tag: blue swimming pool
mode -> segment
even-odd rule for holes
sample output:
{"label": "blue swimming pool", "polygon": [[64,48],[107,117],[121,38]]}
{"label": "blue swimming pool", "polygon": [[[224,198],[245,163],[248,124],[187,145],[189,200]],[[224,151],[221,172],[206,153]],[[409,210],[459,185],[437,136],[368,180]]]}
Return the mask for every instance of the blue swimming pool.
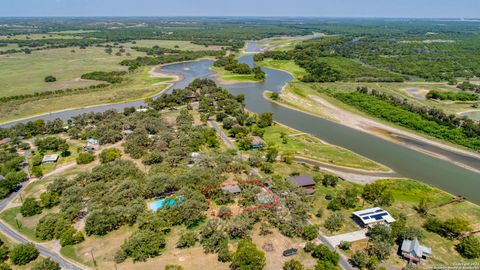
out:
{"label": "blue swimming pool", "polygon": [[160,209],[172,206],[183,203],[184,202],[184,198],[182,197],[171,197],[173,198],[169,198],[157,199],[154,201],[148,204],[149,208],[153,211],[158,211],[156,210]]}

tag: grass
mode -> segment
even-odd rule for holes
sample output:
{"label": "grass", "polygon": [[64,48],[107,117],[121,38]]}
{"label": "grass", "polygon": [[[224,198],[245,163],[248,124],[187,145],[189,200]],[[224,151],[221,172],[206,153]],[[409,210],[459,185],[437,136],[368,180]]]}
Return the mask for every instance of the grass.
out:
{"label": "grass", "polygon": [[[40,239],[36,238],[34,228],[29,227],[24,225],[19,219],[21,215],[20,212],[20,207],[14,207],[16,208],[11,208],[6,210],[1,213],[0,214],[0,218],[8,224],[17,231],[28,238],[35,241],[41,241]],[[18,220],[18,224],[17,226],[17,222]]]}
{"label": "grass", "polygon": [[72,108],[78,108],[95,105],[121,102],[146,98],[156,94],[167,88],[169,84],[152,85],[161,82],[165,82],[172,78],[153,78],[149,76],[147,67],[128,76],[124,82],[104,88],[90,92],[82,92],[74,93],[69,95],[57,96],[37,100],[31,99],[15,101],[11,101],[4,103],[0,107],[0,121],[4,122],[35,115]]}
{"label": "grass", "polygon": [[260,80],[255,78],[253,74],[244,74],[246,75],[240,74],[236,74],[219,67],[211,66],[210,69],[216,72],[216,74],[217,78],[221,81],[228,82],[258,82],[262,80]]}
{"label": "grass", "polygon": [[267,58],[260,62],[255,63],[259,66],[269,67],[271,68],[283,70],[288,72],[291,74],[298,80],[304,76],[308,74],[307,73],[303,68],[299,66],[292,60],[275,60]]}
{"label": "grass", "polygon": [[[172,49],[187,50],[195,51],[206,50],[219,50],[223,47],[219,46],[207,46],[194,44],[189,41],[173,40],[136,40],[136,45],[131,42],[126,43],[122,43],[123,46],[128,48],[135,47],[149,47],[158,46],[164,48]],[[178,48],[175,47],[178,46]]]}
{"label": "grass", "polygon": [[[6,96],[26,94],[58,89],[83,87],[100,83],[96,81],[79,80],[80,76],[85,73],[95,71],[105,71],[124,70],[127,68],[119,65],[122,60],[139,56],[144,54],[128,49],[125,50],[133,55],[128,57],[124,54],[121,56],[115,56],[116,48],[112,55],[105,53],[103,48],[93,47],[87,47],[86,49],[72,48],[49,49],[38,51],[34,51],[30,54],[20,53],[0,55],[0,66],[7,67],[0,70],[0,96]],[[44,78],[49,75],[54,76],[58,81],[51,83],[44,82]],[[73,54],[72,49],[76,51]]]}
{"label": "grass", "polygon": [[[387,170],[385,167],[350,151],[336,146],[324,143],[320,140],[314,137],[279,124],[276,124],[265,129],[264,140],[270,145],[276,145],[281,152],[292,152],[296,155],[305,157],[336,165],[369,170]],[[285,134],[285,139],[281,138],[282,134]]]}

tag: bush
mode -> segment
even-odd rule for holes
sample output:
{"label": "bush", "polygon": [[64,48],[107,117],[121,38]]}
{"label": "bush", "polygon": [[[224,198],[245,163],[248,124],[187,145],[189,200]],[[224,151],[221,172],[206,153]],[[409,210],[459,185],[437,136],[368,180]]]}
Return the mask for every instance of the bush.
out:
{"label": "bush", "polygon": [[93,160],[94,162],[95,156],[93,154],[89,153],[80,153],[76,159],[77,164],[87,164],[92,162]]}
{"label": "bush", "polygon": [[157,233],[149,230],[140,230],[142,231],[137,231],[131,236],[127,240],[121,247],[121,251],[125,254],[125,257],[132,257],[134,262],[141,261],[145,261],[149,258],[159,256],[165,247],[165,240],[162,234]]}
{"label": "bush", "polygon": [[315,244],[312,242],[306,242],[305,244],[304,251],[307,253],[309,253],[313,251],[315,247]]}
{"label": "bush", "polygon": [[236,269],[241,270],[245,269],[254,270],[260,270],[264,268],[266,264],[266,259],[264,254],[261,250],[257,249],[255,245],[251,240],[246,240],[244,239],[239,241],[238,247],[236,251],[232,257],[231,269]]}
{"label": "bush", "polygon": [[315,225],[308,225],[304,227],[302,236],[303,238],[304,239],[309,241],[313,240],[318,236],[319,230],[317,226]]}
{"label": "bush", "polygon": [[59,264],[56,262],[48,258],[45,258],[36,263],[32,268],[32,270],[59,270],[61,269]]}
{"label": "bush", "polygon": [[48,77],[47,75],[44,79],[44,81],[48,83],[51,82],[55,82],[56,80],[56,78],[54,76],[50,75]]}
{"label": "bush", "polygon": [[198,238],[195,232],[188,231],[184,233],[183,233],[177,243],[176,247],[179,248],[186,248],[194,246]]}
{"label": "bush", "polygon": [[223,262],[227,262],[231,261],[232,257],[232,256],[228,248],[228,242],[229,241],[225,240],[220,245],[218,252],[218,261]]}
{"label": "bush", "polygon": [[341,241],[339,245],[339,248],[343,250],[349,250],[351,247],[351,242],[345,241]]}
{"label": "bush", "polygon": [[462,256],[469,259],[473,259],[480,258],[480,241],[478,238],[473,236],[469,236],[469,237],[464,238],[460,243],[456,245],[456,249],[461,255]]}
{"label": "bush", "polygon": [[285,262],[282,269],[285,270],[303,270],[304,268],[304,267],[299,261],[292,259],[290,260]]}
{"label": "bush", "polygon": [[69,228],[63,231],[60,237],[60,243],[62,247],[70,245],[74,245],[79,243],[83,241],[85,239],[84,238],[83,234],[79,231],[77,232],[73,227],[69,227]]}
{"label": "bush", "polygon": [[369,257],[367,253],[363,251],[358,251],[354,253],[351,258],[353,265],[361,269],[362,269],[366,268],[369,261]]}
{"label": "bush", "polygon": [[7,264],[3,262],[1,262],[0,265],[0,270],[12,270],[12,268]]}
{"label": "bush", "polygon": [[33,198],[27,198],[23,203],[20,209],[20,213],[25,217],[33,216],[41,213],[42,212],[42,208],[38,202],[38,201]]}
{"label": "bush", "polygon": [[24,265],[34,260],[38,257],[39,253],[38,251],[32,243],[27,243],[29,244],[21,244],[14,246],[10,253],[10,258],[13,264],[16,265]]}
{"label": "bush", "polygon": [[41,194],[40,197],[41,207],[49,209],[59,204],[60,202],[60,198],[59,194],[47,191]]}
{"label": "bush", "polygon": [[334,212],[327,218],[324,224],[324,227],[327,229],[332,232],[340,230],[343,225],[344,220],[343,216],[339,213]]}
{"label": "bush", "polygon": [[183,267],[182,266],[174,265],[166,265],[164,269],[167,270],[183,270]]}
{"label": "bush", "polygon": [[100,159],[101,163],[106,163],[111,162],[120,158],[122,154],[120,149],[115,148],[110,148],[103,150],[100,154]]}
{"label": "bush", "polygon": [[43,171],[41,166],[33,166],[32,169],[32,175],[33,175],[38,178],[43,176]]}
{"label": "bush", "polygon": [[62,214],[56,213],[54,214],[49,214],[41,218],[38,224],[35,229],[35,234],[39,239],[44,240],[49,240],[58,239],[61,235],[69,226],[68,221],[64,218]]}
{"label": "bush", "polygon": [[339,260],[339,255],[329,249],[325,245],[321,244],[318,244],[314,249],[312,253],[312,257],[322,261],[326,261],[330,262],[334,265],[338,265],[337,264]]}

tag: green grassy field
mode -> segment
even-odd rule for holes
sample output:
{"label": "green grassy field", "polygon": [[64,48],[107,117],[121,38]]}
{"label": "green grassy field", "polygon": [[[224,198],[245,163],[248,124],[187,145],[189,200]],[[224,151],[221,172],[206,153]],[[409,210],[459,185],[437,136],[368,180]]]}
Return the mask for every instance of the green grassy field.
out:
{"label": "green grassy field", "polygon": [[[30,54],[19,53],[0,56],[0,96],[18,95],[57,89],[83,87],[99,83],[94,81],[87,81],[79,79],[82,74],[94,71],[102,71],[125,70],[126,68],[119,65],[119,62],[125,59],[143,55],[130,49],[125,50],[133,55],[128,57],[124,54],[121,56],[115,56],[116,48],[112,55],[105,53],[103,48],[90,47],[86,49],[72,48],[50,49],[38,51],[34,51]],[[48,83],[44,82],[44,78],[49,75],[56,77],[57,81],[52,83]]]}
{"label": "green grassy field", "polygon": [[307,74],[307,73],[303,68],[299,66],[292,60],[275,60],[266,58],[262,61],[256,63],[257,65],[286,71],[290,73],[298,80]]}
{"label": "green grassy field", "polygon": [[[149,47],[158,46],[164,48],[172,49],[187,50],[197,51],[204,50],[219,50],[223,47],[219,46],[207,46],[194,44],[189,41],[173,40],[135,40],[136,44],[131,43],[133,42],[122,43],[123,46],[128,48],[135,47]],[[178,48],[174,47],[178,45]]]}
{"label": "green grassy field", "polygon": [[51,32],[53,33],[39,34],[34,34],[26,35],[26,34],[10,36],[4,36],[0,35],[0,41],[17,40],[26,40],[31,39],[29,40],[50,39],[82,39],[83,37],[73,35],[76,33],[72,32],[60,34],[55,33]]}
{"label": "green grassy field", "polygon": [[11,101],[4,103],[0,107],[0,121],[8,121],[34,115],[71,108],[78,108],[100,104],[112,103],[146,98],[156,94],[168,87],[168,84],[156,84],[160,82],[165,82],[172,78],[151,78],[148,73],[148,68],[144,68],[128,76],[124,82],[93,91],[74,93],[69,95],[57,96],[41,99],[31,99],[15,101]]}
{"label": "green grassy field", "polygon": [[[327,144],[314,137],[279,124],[274,125],[265,129],[264,139],[268,145],[276,145],[281,152],[292,152],[296,155],[305,157],[336,165],[369,170],[388,170],[385,167],[370,160],[345,149],[333,145]],[[281,137],[281,133],[285,134],[285,142]]]}
{"label": "green grassy field", "polygon": [[242,75],[233,73],[224,69],[219,67],[211,66],[210,69],[216,72],[216,75],[219,80],[225,82],[257,82],[261,81],[257,79],[256,80],[253,74],[248,74]]}

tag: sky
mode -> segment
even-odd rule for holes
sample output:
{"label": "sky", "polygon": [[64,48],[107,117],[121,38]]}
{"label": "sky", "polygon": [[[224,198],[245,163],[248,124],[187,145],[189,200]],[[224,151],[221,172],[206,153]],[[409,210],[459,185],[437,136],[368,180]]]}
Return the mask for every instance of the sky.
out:
{"label": "sky", "polygon": [[21,0],[0,0],[1,5],[0,12],[0,17],[35,16],[297,16],[320,17],[391,17],[398,18],[402,17],[413,18],[480,18],[480,0],[167,0]]}

